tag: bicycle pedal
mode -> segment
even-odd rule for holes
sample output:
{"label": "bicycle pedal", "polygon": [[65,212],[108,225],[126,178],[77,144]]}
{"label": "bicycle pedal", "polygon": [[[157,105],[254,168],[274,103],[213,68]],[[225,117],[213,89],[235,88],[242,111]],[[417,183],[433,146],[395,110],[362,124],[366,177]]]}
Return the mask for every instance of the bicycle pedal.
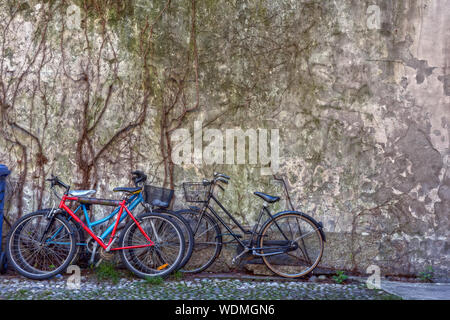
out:
{"label": "bicycle pedal", "polygon": [[234,265],[238,265],[240,263],[241,259],[241,257],[245,254],[250,251],[248,248],[244,248],[244,250],[239,254],[233,258],[231,264]]}
{"label": "bicycle pedal", "polygon": [[94,267],[97,268],[98,268],[98,267],[101,263],[103,260],[101,257],[95,264]]}
{"label": "bicycle pedal", "polygon": [[237,259],[233,258],[231,264],[231,266],[235,268],[236,267],[239,265],[240,259]]}

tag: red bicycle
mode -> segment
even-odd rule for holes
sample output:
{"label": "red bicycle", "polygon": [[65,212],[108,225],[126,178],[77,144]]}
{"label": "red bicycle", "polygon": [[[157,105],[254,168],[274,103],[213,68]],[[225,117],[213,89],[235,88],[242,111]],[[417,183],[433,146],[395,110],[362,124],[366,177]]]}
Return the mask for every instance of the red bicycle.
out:
{"label": "red bicycle", "polygon": [[[12,266],[21,274],[29,278],[38,280],[46,279],[65,271],[72,261],[77,249],[77,236],[76,223],[83,228],[105,252],[120,251],[121,258],[125,266],[136,275],[143,278],[158,276],[164,277],[175,271],[183,258],[185,242],[181,229],[173,220],[159,213],[146,213],[134,217],[126,205],[128,197],[141,188],[121,188],[126,194],[122,200],[113,200],[86,197],[94,192],[90,190],[76,190],[70,191],[70,186],[62,182],[59,178],[52,175],[50,180],[52,193],[60,200],[59,207],[46,212],[36,212],[26,215],[17,221],[12,228],[7,240],[7,256]],[[81,204],[119,206],[113,229],[107,242],[93,232],[67,205],[65,201],[75,201]],[[117,232],[117,227],[127,214],[131,219],[125,226],[119,236]],[[65,189],[64,195],[60,198],[55,189],[56,185]],[[119,246],[113,247],[117,240]]]}

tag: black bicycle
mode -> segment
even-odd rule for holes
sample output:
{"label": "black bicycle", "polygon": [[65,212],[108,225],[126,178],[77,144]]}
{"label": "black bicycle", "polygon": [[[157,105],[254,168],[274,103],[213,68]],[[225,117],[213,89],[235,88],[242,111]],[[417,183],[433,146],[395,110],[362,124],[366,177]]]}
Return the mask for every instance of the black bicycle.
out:
{"label": "black bicycle", "polygon": [[[293,278],[301,277],[311,272],[319,263],[323,253],[325,238],[322,223],[316,221],[311,217],[299,211],[283,211],[272,215],[268,208],[269,204],[277,202],[281,198],[254,191],[255,196],[260,197],[264,202],[256,223],[251,230],[245,229],[228,211],[214,195],[216,185],[224,190],[219,182],[228,184],[229,176],[219,173],[214,173],[214,178],[210,181],[204,178],[202,182],[188,182],[182,183],[186,202],[203,203],[202,208],[194,207],[177,211],[188,219],[194,233],[195,245],[191,258],[181,271],[188,273],[195,273],[203,271],[213,264],[222,250],[224,235],[231,235],[234,239],[243,249],[232,261],[234,265],[246,254],[256,257],[260,257],[269,269],[279,276]],[[241,235],[234,232],[230,226],[221,218],[211,205],[212,199],[240,230],[251,238],[244,242]],[[264,211],[268,215],[268,219],[259,228]],[[222,233],[218,222],[225,227],[227,233]]]}

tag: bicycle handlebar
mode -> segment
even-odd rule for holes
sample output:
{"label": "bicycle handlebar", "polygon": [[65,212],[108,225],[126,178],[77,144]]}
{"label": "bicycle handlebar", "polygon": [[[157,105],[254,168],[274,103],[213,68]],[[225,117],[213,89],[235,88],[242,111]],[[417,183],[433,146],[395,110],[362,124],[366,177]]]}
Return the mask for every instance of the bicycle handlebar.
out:
{"label": "bicycle handlebar", "polygon": [[57,176],[55,176],[52,174],[50,179],[46,179],[46,181],[50,181],[51,183],[51,187],[53,187],[57,185],[64,188],[68,191],[70,188],[70,186],[61,181]]}
{"label": "bicycle handlebar", "polygon": [[228,184],[229,182],[229,181],[222,177],[218,177],[213,180],[218,181]]}
{"label": "bicycle handlebar", "polygon": [[224,192],[224,188],[221,185],[216,183],[217,182],[222,182],[228,185],[230,177],[224,174],[216,172],[214,172],[214,179],[210,181],[206,179],[203,179],[203,185],[205,185],[205,186],[210,184],[220,187]]}
{"label": "bicycle handlebar", "polygon": [[51,174],[51,178],[45,180],[51,182],[51,188],[53,191],[53,192],[57,198],[61,199],[61,197],[59,196],[54,188],[56,185],[65,189],[65,194],[68,194],[70,187],[70,186],[61,181],[58,177]]}
{"label": "bicycle handlebar", "polygon": [[219,177],[224,178],[228,180],[230,179],[230,177],[222,173],[214,172],[214,177],[217,178]]}
{"label": "bicycle handlebar", "polygon": [[132,178],[135,185],[138,186],[139,183],[143,182],[145,183],[147,179],[147,175],[144,172],[137,170],[133,171],[130,173],[134,176]]}

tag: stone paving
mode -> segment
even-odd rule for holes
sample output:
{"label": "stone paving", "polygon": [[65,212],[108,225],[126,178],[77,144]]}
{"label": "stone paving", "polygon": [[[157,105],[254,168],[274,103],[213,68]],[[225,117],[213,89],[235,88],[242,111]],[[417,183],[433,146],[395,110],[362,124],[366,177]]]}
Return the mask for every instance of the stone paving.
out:
{"label": "stone paving", "polygon": [[400,296],[406,300],[450,300],[450,283],[405,283],[394,281],[381,281],[381,288],[386,291],[393,294]]}
{"label": "stone paving", "polygon": [[285,300],[374,300],[399,299],[399,297],[381,290],[371,290],[361,283],[356,282],[348,284],[316,283],[301,281],[266,281],[246,279],[225,279],[198,277],[189,277],[179,280],[170,279],[163,281],[159,279],[145,280],[129,277],[120,278],[116,283],[109,280],[100,281],[93,276],[81,276],[80,288],[70,289],[67,284],[68,276],[62,276],[50,280],[40,281],[31,280],[18,276],[0,277],[0,299],[39,300],[107,300],[121,299],[130,300],[138,299],[161,300]]}

